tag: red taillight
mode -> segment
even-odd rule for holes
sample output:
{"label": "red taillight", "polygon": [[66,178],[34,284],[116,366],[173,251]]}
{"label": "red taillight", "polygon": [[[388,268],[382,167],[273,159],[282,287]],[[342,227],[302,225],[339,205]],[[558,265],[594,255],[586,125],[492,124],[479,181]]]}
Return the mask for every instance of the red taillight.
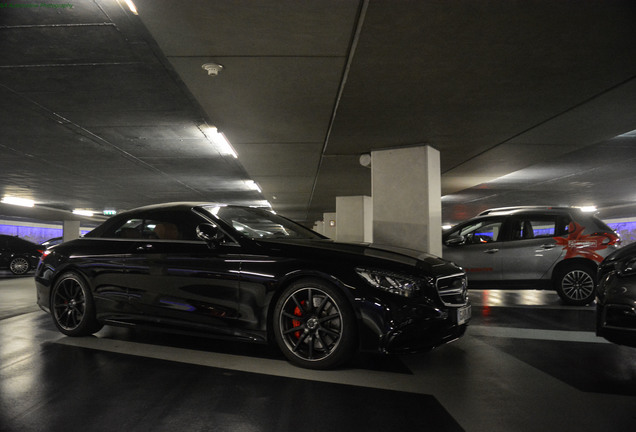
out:
{"label": "red taillight", "polygon": [[43,254],[45,253],[45,250],[37,249],[37,252],[42,255]]}
{"label": "red taillight", "polygon": [[609,246],[616,245],[620,245],[621,241],[620,236],[614,233],[608,233],[606,232],[602,234],[606,237],[602,240],[602,244],[605,245]]}

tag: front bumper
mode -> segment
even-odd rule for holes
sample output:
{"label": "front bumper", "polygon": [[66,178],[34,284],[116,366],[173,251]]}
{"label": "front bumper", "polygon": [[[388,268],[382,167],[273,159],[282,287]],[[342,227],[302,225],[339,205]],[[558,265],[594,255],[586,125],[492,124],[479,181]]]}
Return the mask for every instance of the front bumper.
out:
{"label": "front bumper", "polygon": [[609,341],[617,344],[636,347],[636,307],[623,304],[597,304],[597,327],[596,332],[597,336],[603,337]]}
{"label": "front bumper", "polygon": [[610,273],[601,279],[597,293],[596,330],[597,335],[617,344],[636,347],[636,276],[619,277],[614,273]]}
{"label": "front bumper", "polygon": [[471,314],[471,306],[469,300],[464,305],[456,307],[441,307],[430,304],[405,303],[400,305],[396,304],[386,304],[376,301],[361,301],[358,305],[361,312],[363,327],[361,331],[362,338],[361,343],[363,349],[375,348],[386,353],[413,352],[429,350],[457,339],[465,333]]}

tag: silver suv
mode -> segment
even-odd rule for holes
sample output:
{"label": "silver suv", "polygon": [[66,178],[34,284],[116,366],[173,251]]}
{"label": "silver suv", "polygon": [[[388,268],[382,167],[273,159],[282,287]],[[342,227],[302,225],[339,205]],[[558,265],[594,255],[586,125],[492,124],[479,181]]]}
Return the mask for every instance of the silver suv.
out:
{"label": "silver suv", "polygon": [[564,303],[571,305],[585,305],[594,300],[598,264],[621,244],[619,236],[598,218],[577,208],[561,207],[511,207],[486,210],[476,217],[461,223],[443,233],[443,257],[463,267],[468,274],[470,287],[555,289]]}

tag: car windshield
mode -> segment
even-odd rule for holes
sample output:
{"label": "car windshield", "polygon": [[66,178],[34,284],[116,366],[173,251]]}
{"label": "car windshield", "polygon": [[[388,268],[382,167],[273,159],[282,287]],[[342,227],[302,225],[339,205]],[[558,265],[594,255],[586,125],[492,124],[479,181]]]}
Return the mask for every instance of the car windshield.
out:
{"label": "car windshield", "polygon": [[281,217],[270,211],[254,208],[226,206],[204,206],[202,208],[216,218],[231,226],[241,235],[253,239],[318,239],[323,238],[314,232],[300,225],[285,218]]}

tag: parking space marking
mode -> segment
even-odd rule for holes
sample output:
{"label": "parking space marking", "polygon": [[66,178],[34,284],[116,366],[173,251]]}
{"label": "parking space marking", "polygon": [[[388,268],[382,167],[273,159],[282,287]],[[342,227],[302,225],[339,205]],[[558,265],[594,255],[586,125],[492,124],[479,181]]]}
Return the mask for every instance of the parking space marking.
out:
{"label": "parking space marking", "polygon": [[429,394],[414,380],[412,375],[361,369],[323,370],[313,370],[297,367],[284,360],[278,360],[243,356],[149,344],[94,337],[81,337],[75,338],[63,337],[52,342],[63,345],[156,359],[224,369],[315,381],[345,384],[356,386],[423,394]]}
{"label": "parking space marking", "polygon": [[522,339],[547,340],[570,342],[605,343],[610,343],[603,338],[596,336],[594,332],[553,330],[535,329],[508,327],[498,327],[475,325],[470,325],[467,331],[470,335]]}

